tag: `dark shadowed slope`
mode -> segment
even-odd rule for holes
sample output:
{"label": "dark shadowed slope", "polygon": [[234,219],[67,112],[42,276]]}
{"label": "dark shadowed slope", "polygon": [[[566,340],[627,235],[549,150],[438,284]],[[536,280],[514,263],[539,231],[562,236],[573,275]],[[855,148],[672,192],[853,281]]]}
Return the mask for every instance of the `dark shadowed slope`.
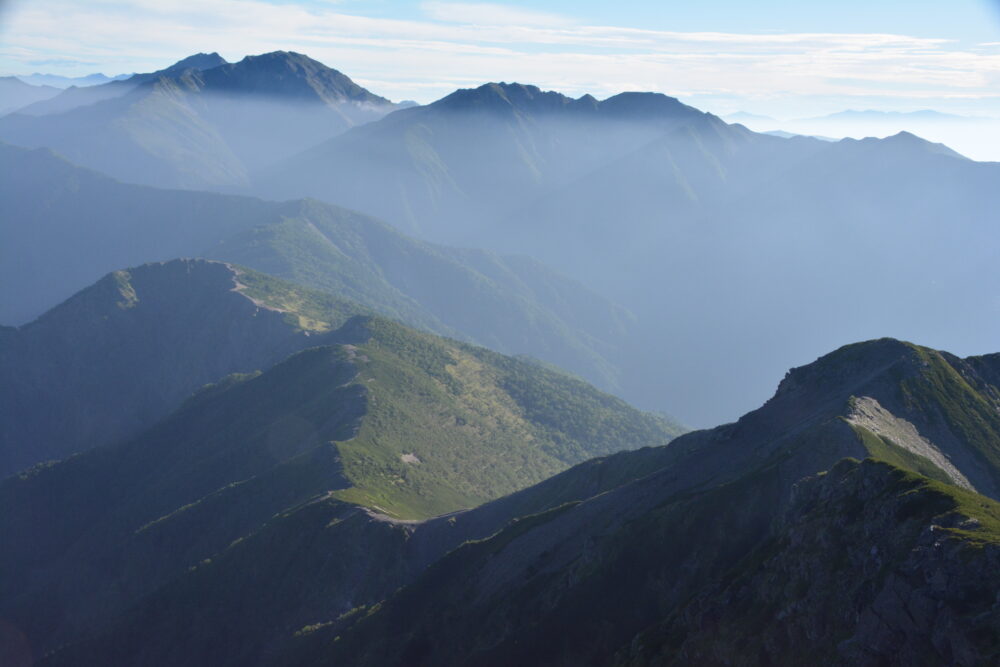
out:
{"label": "dark shadowed slope", "polygon": [[[789,375],[768,404],[733,425],[682,437],[661,452],[656,473],[582,502],[572,502],[517,520],[489,539],[461,546],[379,607],[306,634],[292,654],[296,664],[481,665],[680,664],[772,664],[806,660],[818,664],[987,664],[997,657],[995,592],[1000,543],[1000,504],[963,488],[973,479],[978,488],[996,498],[1000,448],[997,387],[973,370],[976,365],[996,366],[997,360],[966,360],[893,341],[878,341],[845,348]],[[869,455],[890,463],[836,462],[849,455]],[[584,466],[563,473],[562,478],[592,473]],[[832,467],[830,473],[795,484],[804,476]],[[898,468],[923,471],[940,482]]]}
{"label": "dark shadowed slope", "polygon": [[[239,664],[484,665],[674,664],[686,662],[768,664],[806,655],[822,664],[911,664],[915,655],[932,663],[989,664],[997,649],[986,629],[996,622],[993,593],[1000,535],[1000,506],[967,487],[995,495],[1000,445],[996,356],[965,360],[897,341],[883,340],[844,347],[808,366],[791,371],[769,403],[732,425],[681,437],[668,446],[621,453],[581,464],[537,485],[481,507],[417,524],[405,524],[348,509],[331,498],[279,514],[257,532],[140,601],[99,636],[63,649],[49,663]],[[884,462],[838,462],[845,456],[870,456]],[[374,604],[401,583],[407,585],[380,604]],[[820,478],[799,480],[831,467]]]}
{"label": "dark shadowed slope", "polygon": [[[280,320],[314,345],[261,373],[232,376],[197,393],[161,423],[131,437],[7,479],[0,487],[3,504],[0,594],[3,617],[26,632],[35,646],[50,649],[82,632],[91,633],[117,613],[199,563],[204,565],[242,537],[259,546],[255,533],[277,513],[306,511],[306,526],[331,529],[345,541],[369,511],[416,519],[468,507],[533,484],[587,458],[649,443],[665,444],[676,428],[564,374],[372,317],[345,318],[341,305],[259,274],[239,274],[245,285],[235,294],[225,265],[177,262],[136,272],[137,295],[145,272],[162,279],[160,303],[146,293],[147,311],[159,307],[196,332],[184,301],[220,302],[213,312],[224,315],[226,301],[241,300],[258,310],[250,318]],[[341,610],[385,596],[402,582],[399,571],[386,571],[381,577],[339,579],[323,610]],[[299,555],[323,567],[364,569],[367,563],[340,562],[337,553],[305,551]],[[182,271],[224,275],[230,285],[202,284],[201,295],[191,294]],[[273,554],[258,554],[260,572],[272,567],[273,582],[293,574],[281,567],[288,554],[281,548]],[[252,626],[265,640],[295,617],[314,609],[304,605],[268,631]],[[230,314],[230,331],[256,326],[239,310]],[[162,363],[190,363],[176,344]],[[355,559],[368,545],[361,541],[338,547]],[[398,560],[398,553],[369,553],[372,562]],[[110,393],[128,382],[108,376],[103,384]],[[95,307],[90,313],[99,319],[106,312]],[[157,383],[152,370],[145,383]]]}
{"label": "dark shadowed slope", "polygon": [[[274,309],[262,308],[239,289],[239,271],[225,264],[196,261],[175,261],[112,273],[23,328],[5,330],[0,345],[0,397],[8,409],[0,429],[0,476],[6,476],[42,461],[59,458],[128,436],[160,419],[197,388],[237,372],[247,373],[267,368],[297,350],[313,344],[314,326],[299,322]],[[338,326],[349,316],[361,311],[327,296],[331,326]]]}
{"label": "dark shadowed slope", "polygon": [[317,343],[316,337],[337,326],[350,315],[373,312],[365,307],[251,271],[215,262],[180,260],[112,273],[35,321],[19,329],[4,329],[0,341],[0,394],[12,409],[0,432],[1,472],[4,476],[43,460],[58,458],[127,436],[163,417],[194,389],[232,373],[265,369],[293,351]]}

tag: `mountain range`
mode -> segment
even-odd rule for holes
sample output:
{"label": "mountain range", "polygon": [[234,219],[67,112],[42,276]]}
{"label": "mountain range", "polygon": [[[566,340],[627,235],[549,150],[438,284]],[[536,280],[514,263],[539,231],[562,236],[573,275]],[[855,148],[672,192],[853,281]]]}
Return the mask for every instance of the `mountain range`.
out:
{"label": "mountain range", "polygon": [[[906,132],[881,139],[831,141],[756,133],[654,92],[573,98],[515,82],[463,89],[425,106],[390,102],[301,53],[275,52],[228,63],[216,53],[198,53],[164,70],[55,94],[0,117],[0,323],[0,373],[0,664],[16,666],[164,666],[733,665],[992,666],[1000,658],[1000,355],[997,350],[997,168]],[[711,427],[693,431],[645,407]]]}
{"label": "mountain range", "polygon": [[[479,251],[447,248],[410,239],[375,219],[310,200],[277,204],[244,197],[156,189],[118,183],[102,175],[72,165],[46,151],[0,146],[0,163],[12,177],[0,183],[0,203],[20,224],[0,226],[0,302],[3,319],[24,326],[5,329],[9,351],[2,376],[22,394],[20,419],[3,424],[0,451],[25,441],[45,455],[27,461],[16,456],[0,468],[6,474],[46,457],[60,457],[78,451],[98,437],[120,436],[133,417],[122,401],[140,397],[129,389],[97,407],[78,396],[99,397],[85,387],[104,383],[90,372],[111,361],[112,373],[128,376],[133,361],[108,355],[122,343],[107,334],[103,319],[81,327],[75,303],[88,301],[88,291],[70,298],[74,290],[119,267],[183,256],[200,256],[241,264],[365,304],[365,309],[400,319],[421,328],[558,364],[607,388],[619,388],[625,380],[622,369],[636,323],[627,311],[531,260]],[[151,368],[135,382],[150,382],[172,400],[215,378],[200,375],[177,387]],[[26,407],[39,404],[33,391],[69,402],[60,410],[75,410],[79,417],[50,422],[47,407],[40,413]],[[106,411],[120,414],[119,427],[87,425],[88,416]],[[190,341],[199,346],[199,359],[210,358],[222,343],[206,337]],[[68,368],[79,370],[81,384],[61,380],[62,391],[52,396],[51,384]],[[140,335],[133,350],[141,357],[149,343]],[[136,331],[155,331],[170,324],[149,322]],[[166,373],[175,361],[162,351]],[[31,321],[36,315],[66,299],[65,303]],[[38,375],[37,382],[22,384],[24,376]],[[228,372],[255,369],[237,364]],[[145,312],[141,306],[128,312],[129,317]],[[109,289],[114,289],[115,278],[104,278]],[[163,415],[147,405],[145,414]],[[72,331],[76,341],[59,339]]]}
{"label": "mountain range", "polygon": [[26,83],[15,76],[0,77],[0,116],[34,103],[49,99],[59,94],[59,89],[50,86],[32,85]]}
{"label": "mountain range", "polygon": [[907,112],[871,110],[855,110],[851,109],[831,114],[814,119],[803,119],[808,120],[879,121],[890,121],[911,120],[923,122],[965,120],[974,120],[970,118],[954,114],[949,114],[927,109]]}
{"label": "mountain range", "polygon": [[139,85],[156,79],[161,76],[169,76],[182,73],[188,69],[206,69],[226,64],[225,60],[216,53],[199,53],[185,58],[164,69],[149,73],[138,73],[122,78],[118,78],[93,86],[73,86],[57,93],[52,98],[22,107],[16,110],[19,114],[36,116],[61,113],[123,95]]}
{"label": "mountain range", "polygon": [[[428,106],[401,111],[346,133],[264,172],[256,180],[257,193],[267,196],[315,196],[369,212],[415,234],[441,242],[528,253],[629,308],[643,324],[644,348],[670,352],[656,359],[663,372],[629,398],[654,408],[636,396],[655,397],[695,425],[731,418],[766,395],[766,376],[844,341],[889,334],[919,338],[971,351],[988,351],[998,332],[996,311],[987,286],[996,265],[990,212],[1000,204],[994,183],[1000,175],[998,164],[970,161],[947,148],[904,132],[885,139],[831,141],[761,135],[691,108],[660,94],[624,94],[599,102],[587,97],[575,100],[518,84],[494,84],[455,93]],[[719,388],[717,379],[730,374],[758,381]]]}
{"label": "mountain range", "polygon": [[[997,320],[988,278],[996,265],[990,213],[998,205],[996,164],[971,161],[947,148],[904,132],[887,138],[831,142],[809,137],[760,135],[657,93],[625,93],[601,101],[589,96],[573,99],[529,85],[498,83],[458,91],[432,104],[344,119],[380,103],[345,77],[301,55],[278,52],[223,65],[216,54],[199,54],[179,63],[172,74],[151,75],[124,94],[63,113],[29,117],[22,112],[0,119],[0,137],[35,145],[44,144],[127,181],[223,190],[272,198],[311,197],[373,215],[422,240],[533,257],[631,312],[637,322],[629,346],[647,355],[643,360],[616,358],[604,376],[584,375],[647,409],[667,410],[691,424],[706,425],[733,418],[767,396],[769,375],[846,341],[887,335],[910,337],[970,353],[992,349]],[[65,295],[117,267],[205,251],[200,246],[153,257],[123,258],[71,285]],[[84,90],[134,86],[127,81]],[[717,377],[741,378],[719,387]]]}
{"label": "mountain range", "polygon": [[216,54],[197,54],[157,73],[139,75],[99,86],[65,91],[55,98],[0,119],[0,138],[27,147],[47,146],[77,162],[127,181],[171,187],[204,188],[245,185],[249,170],[259,168],[337,134],[354,125],[379,118],[395,108],[392,103],[365,90],[339,72],[297,53],[275,52],[228,64]]}
{"label": "mountain range", "polygon": [[122,74],[111,76],[100,73],[71,77],[36,72],[28,75],[20,75],[16,77],[28,84],[39,86],[50,86],[63,89],[73,86],[82,87],[105,84],[111,81],[130,78],[131,74]]}
{"label": "mountain range", "polygon": [[[143,269],[160,277],[155,289],[175,298],[137,297],[180,318],[190,274],[204,274],[203,298],[244,301],[311,327],[314,345],[256,374],[233,376],[199,391],[163,420],[131,438],[11,477],[0,486],[4,501],[2,571],[3,613],[37,649],[41,664],[321,664],[434,665],[726,663],[748,657],[751,665],[807,656],[817,664],[986,664],[997,656],[995,586],[1000,550],[1000,355],[964,359],[889,338],[851,345],[788,373],[769,402],[732,424],[671,439],[670,426],[552,371],[298,296],[299,309],[288,309],[291,285],[252,275],[236,295],[225,264],[175,262]],[[105,308],[134,300],[127,277],[104,297]],[[473,509],[427,518],[510,492]],[[546,479],[567,464],[603,454]]]}
{"label": "mountain range", "polygon": [[[5,402],[24,423],[23,410],[61,414],[60,428],[71,431],[81,420],[108,440],[59,463],[40,464],[0,483],[3,500],[2,615],[25,632],[33,645],[45,652],[84,632],[92,632],[118,613],[236,540],[251,537],[278,513],[306,508],[315,502],[353,519],[329,536],[357,554],[351,527],[373,511],[404,519],[424,518],[476,505],[536,482],[588,458],[643,444],[666,444],[679,430],[664,419],[640,412],[570,376],[524,361],[416,331],[365,313],[357,306],[260,274],[206,261],[176,261],[114,273],[51,314],[91,323],[97,334],[39,323],[30,342],[57,355],[48,361],[55,373],[45,378],[37,358],[22,362],[25,370],[13,383],[4,382]],[[4,340],[5,363],[31,353]],[[67,349],[110,361],[78,362]],[[24,395],[26,384],[42,392],[13,401],[9,393]],[[54,377],[61,370],[62,394],[53,397]],[[358,586],[382,590],[380,581],[356,581]],[[124,435],[123,422],[142,426]],[[333,566],[323,553],[313,554]]]}

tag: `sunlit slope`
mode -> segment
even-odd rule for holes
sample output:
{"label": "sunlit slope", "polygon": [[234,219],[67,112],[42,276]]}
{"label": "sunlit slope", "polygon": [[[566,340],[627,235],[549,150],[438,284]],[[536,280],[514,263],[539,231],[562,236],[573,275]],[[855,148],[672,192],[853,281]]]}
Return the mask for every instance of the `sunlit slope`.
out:
{"label": "sunlit slope", "polygon": [[0,224],[0,323],[20,324],[34,318],[111,271],[148,262],[185,257],[205,257],[238,263],[355,301],[378,312],[423,329],[481,344],[509,354],[526,354],[560,366],[610,390],[620,389],[620,373],[636,323],[628,312],[594,292],[528,258],[500,256],[486,251],[445,247],[418,241],[371,217],[315,201],[277,203],[215,194],[164,190],[125,184],[76,166],[43,150],[32,151],[0,144],[0,164],[10,176],[0,181],[0,204],[8,214]]}
{"label": "sunlit slope", "polygon": [[[422,518],[470,507],[518,490],[594,456],[642,446],[665,444],[680,431],[676,425],[635,409],[571,376],[532,363],[417,331],[383,318],[352,314],[350,305],[267,276],[215,263],[177,261],[110,276],[118,298],[104,312],[110,317],[158,305],[148,289],[149,274],[183,284],[189,274],[202,274],[204,295],[177,290],[174,301],[196,304],[195,315],[213,301],[245,304],[229,319],[229,331],[251,336],[256,321],[269,322],[289,346],[305,349],[262,371],[233,375],[198,392],[160,423],[117,442],[10,477],[0,487],[6,512],[3,521],[3,612],[40,646],[49,647],[94,632],[113,617],[191,567],[226,551],[233,542],[253,535],[278,514],[296,515],[302,503],[320,502],[338,517],[383,513],[402,518]],[[200,338],[199,321],[173,303],[176,330],[153,327],[153,335]],[[381,597],[404,581],[390,576],[374,588]],[[110,392],[95,399],[128,404],[129,392]],[[160,363],[171,368],[185,362],[176,349]],[[135,375],[137,367],[128,362],[118,372]],[[102,382],[115,387],[110,370]]]}
{"label": "sunlit slope", "polygon": [[[883,340],[844,347],[808,366],[791,371],[769,403],[732,425],[686,435],[660,451],[625,453],[602,463],[623,470],[631,457],[640,457],[657,470],[587,499],[572,492],[574,478],[592,485],[594,465],[579,466],[538,487],[539,491],[560,479],[550,503],[524,507],[529,513],[486,540],[472,541],[446,556],[381,606],[305,634],[291,654],[301,664],[346,661],[356,664],[466,664],[472,655],[477,664],[657,664],[735,661],[752,645],[748,665],[798,656],[830,665],[877,655],[890,664],[908,664],[919,655],[942,661],[960,653],[967,664],[989,663],[998,649],[985,632],[995,620],[992,595],[982,595],[981,580],[995,580],[1000,510],[994,500],[969,490],[970,485],[996,498],[998,438],[996,357],[965,360],[897,341]],[[390,642],[374,642],[392,627],[408,627],[407,633]],[[932,605],[927,615],[906,615],[906,605]],[[844,457],[870,455],[879,461],[838,463]],[[948,624],[949,634],[928,639],[937,623]],[[489,505],[457,518],[459,524],[491,509]],[[944,481],[934,481],[896,466],[927,471]],[[892,637],[912,638],[902,653]],[[702,624],[721,618],[718,634]]]}

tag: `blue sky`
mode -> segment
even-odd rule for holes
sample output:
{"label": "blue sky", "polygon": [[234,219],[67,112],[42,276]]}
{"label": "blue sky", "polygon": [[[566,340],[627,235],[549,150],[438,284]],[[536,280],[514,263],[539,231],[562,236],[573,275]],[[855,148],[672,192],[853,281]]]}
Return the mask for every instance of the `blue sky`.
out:
{"label": "blue sky", "polygon": [[438,0],[173,0],[0,0],[0,73],[47,72],[69,74],[151,71],[196,51],[218,51],[228,59],[278,49],[302,51],[346,73],[381,95],[428,102],[455,89],[493,80],[522,81],[574,95],[588,92],[601,96],[634,89],[661,91],[717,113],[745,110],[788,118],[820,114],[847,108],[906,110],[930,108],[957,113],[1000,116],[1000,2],[987,0],[913,1],[766,2],[708,1],[625,2],[552,0],[481,3]]}

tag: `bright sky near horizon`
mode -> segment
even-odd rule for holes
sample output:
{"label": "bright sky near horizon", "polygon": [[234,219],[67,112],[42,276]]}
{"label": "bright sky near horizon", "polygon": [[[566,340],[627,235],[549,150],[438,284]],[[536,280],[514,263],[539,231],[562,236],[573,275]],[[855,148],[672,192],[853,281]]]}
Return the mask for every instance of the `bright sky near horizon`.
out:
{"label": "bright sky near horizon", "polygon": [[896,110],[932,109],[959,114],[1000,116],[1000,0],[902,1],[841,0],[836,2],[709,0],[696,3],[575,0],[468,2],[429,0],[0,0],[0,74],[25,74],[37,71],[69,75],[153,71],[197,51],[217,51],[229,60],[278,49],[301,51],[342,71],[375,92],[397,100],[431,101],[458,88],[499,80],[526,82],[576,96],[588,92],[601,97],[625,90],[652,90],[670,94],[698,107],[722,114],[743,110],[786,118],[823,114],[849,108]]}

